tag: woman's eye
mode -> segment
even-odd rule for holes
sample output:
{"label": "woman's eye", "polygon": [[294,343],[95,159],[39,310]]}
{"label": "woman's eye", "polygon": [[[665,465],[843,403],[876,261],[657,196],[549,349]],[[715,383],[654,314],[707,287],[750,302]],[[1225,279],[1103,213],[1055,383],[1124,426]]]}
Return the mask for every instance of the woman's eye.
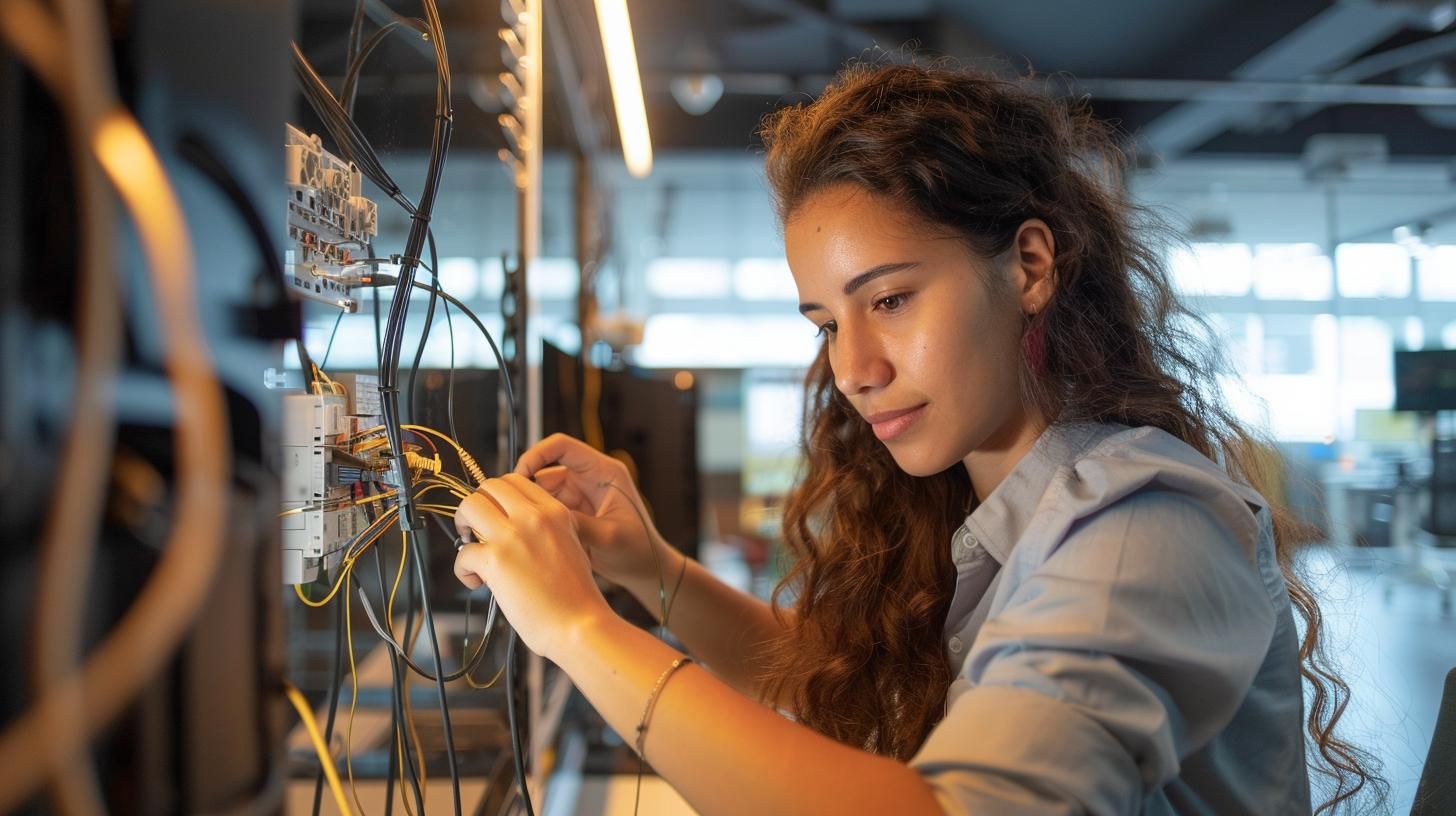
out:
{"label": "woman's eye", "polygon": [[882,297],[875,303],[876,307],[889,311],[895,311],[901,308],[909,298],[908,293],[901,293]]}
{"label": "woman's eye", "polygon": [[823,338],[827,335],[833,335],[837,330],[837,326],[832,320],[820,325],[815,338]]}

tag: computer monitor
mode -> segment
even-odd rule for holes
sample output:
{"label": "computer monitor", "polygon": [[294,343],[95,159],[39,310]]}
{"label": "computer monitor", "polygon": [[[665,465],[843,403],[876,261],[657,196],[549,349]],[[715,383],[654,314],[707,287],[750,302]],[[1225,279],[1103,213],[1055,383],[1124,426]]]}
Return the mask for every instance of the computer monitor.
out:
{"label": "computer monitor", "polygon": [[1431,412],[1456,409],[1456,350],[1422,350],[1418,351],[1396,351],[1394,358],[1395,385],[1396,389],[1395,411]]}
{"label": "computer monitor", "polygon": [[[700,496],[697,457],[697,397],[694,388],[681,389],[665,376],[643,369],[601,370],[601,392],[597,411],[607,451],[625,451],[637,468],[638,487],[651,510],[656,527],[667,541],[690,556],[696,555],[700,534]],[[560,432],[582,439],[582,370],[579,358],[547,342],[543,342],[542,371],[542,436]]]}

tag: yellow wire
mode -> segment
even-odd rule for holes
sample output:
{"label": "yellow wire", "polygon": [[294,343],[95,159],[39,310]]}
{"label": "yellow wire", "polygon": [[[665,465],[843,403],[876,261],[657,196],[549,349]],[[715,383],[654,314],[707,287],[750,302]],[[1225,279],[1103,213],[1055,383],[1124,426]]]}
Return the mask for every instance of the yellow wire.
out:
{"label": "yellow wire", "polygon": [[[401,737],[401,731],[397,726],[395,730],[396,750],[401,760],[397,763],[399,778],[399,791],[401,800],[408,816],[414,816],[413,808],[409,803],[409,797],[406,792],[404,769],[404,746]],[[421,799],[423,803],[424,788],[421,788]]]}
{"label": "yellow wire", "polygon": [[312,711],[302,693],[292,683],[285,683],[286,695],[298,713],[308,733],[319,758],[322,768],[341,814],[351,814],[334,762],[321,735]]}
{"label": "yellow wire", "polygon": [[[387,601],[386,612],[386,628],[391,638],[395,638],[393,626],[393,607],[397,591],[406,567],[408,556],[408,547],[406,542],[401,548],[401,554],[397,574]],[[402,541],[406,535],[401,531]]]}
{"label": "yellow wire", "polygon": [[422,488],[415,493],[417,499],[433,489],[446,489],[459,498],[463,498],[470,495],[473,491],[459,487],[455,483],[434,477],[428,477],[418,481]]}
{"label": "yellow wire", "polygon": [[339,578],[325,597],[318,601],[314,601],[305,596],[299,583],[294,585],[295,593],[300,601],[313,608],[320,608],[326,605],[333,599],[345,582],[354,563],[361,554],[379,538],[383,530],[383,524],[397,514],[397,510],[391,508],[365,530],[362,536],[367,536],[345,555],[341,563],[342,569]]}
{"label": "yellow wire", "polygon": [[366,440],[355,445],[353,449],[355,453],[363,452],[377,448],[385,447],[389,444],[387,438],[381,437]]}
{"label": "yellow wire", "polygon": [[484,684],[480,684],[467,672],[464,677],[469,687],[473,689],[488,689],[494,686],[501,678],[505,668],[504,663],[497,671],[490,681]]}
{"label": "yellow wire", "polygon": [[[364,811],[359,801],[352,766],[352,731],[357,703],[358,687],[354,647],[352,637],[351,609],[352,605],[346,595],[343,601],[345,609],[346,636],[349,659],[351,686],[351,698],[346,729],[345,750],[346,766],[348,773],[350,791],[361,815]],[[347,579],[347,570],[344,577]]]}
{"label": "yellow wire", "polygon": [[359,506],[393,498],[397,495],[397,491],[393,490],[355,500],[348,500],[341,504],[329,505],[307,505],[283,511],[278,514],[279,518],[314,510],[335,510],[350,506]]}
{"label": "yellow wire", "polygon": [[[460,459],[462,466],[470,473],[472,463],[478,469],[478,465],[472,455],[453,438],[442,432],[427,426],[412,424],[405,424],[400,426],[402,430],[410,430],[430,435],[445,442],[455,450]],[[382,425],[359,431],[350,439],[355,439],[385,429]],[[360,449],[357,445],[355,451]],[[362,445],[367,443],[358,443]]]}

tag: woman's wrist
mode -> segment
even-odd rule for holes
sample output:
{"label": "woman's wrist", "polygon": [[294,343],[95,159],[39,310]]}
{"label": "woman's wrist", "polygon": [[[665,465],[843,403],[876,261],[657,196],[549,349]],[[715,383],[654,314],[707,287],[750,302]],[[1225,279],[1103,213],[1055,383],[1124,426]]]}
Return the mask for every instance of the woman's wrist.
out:
{"label": "woman's wrist", "polygon": [[578,667],[576,663],[580,658],[596,650],[601,650],[603,644],[615,636],[613,631],[618,627],[629,626],[625,620],[607,607],[597,614],[587,615],[578,618],[564,634],[554,654],[544,655],[569,675],[573,676]]}
{"label": "woman's wrist", "polygon": [[674,548],[658,535],[654,533],[652,537],[653,555],[645,561],[646,568],[620,584],[658,619],[662,619],[664,606],[671,608],[675,586],[680,589],[679,578],[687,566],[687,556]]}

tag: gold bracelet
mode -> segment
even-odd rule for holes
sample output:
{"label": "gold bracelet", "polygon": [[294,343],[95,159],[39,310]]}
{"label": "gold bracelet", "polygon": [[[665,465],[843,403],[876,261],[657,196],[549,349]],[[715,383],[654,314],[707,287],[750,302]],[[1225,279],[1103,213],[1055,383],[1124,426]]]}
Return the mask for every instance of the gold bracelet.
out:
{"label": "gold bracelet", "polygon": [[645,758],[644,751],[646,730],[650,716],[663,689],[672,675],[682,666],[694,662],[691,657],[684,656],[676,659],[662,674],[658,679],[650,695],[637,730],[635,747],[639,758]]}

